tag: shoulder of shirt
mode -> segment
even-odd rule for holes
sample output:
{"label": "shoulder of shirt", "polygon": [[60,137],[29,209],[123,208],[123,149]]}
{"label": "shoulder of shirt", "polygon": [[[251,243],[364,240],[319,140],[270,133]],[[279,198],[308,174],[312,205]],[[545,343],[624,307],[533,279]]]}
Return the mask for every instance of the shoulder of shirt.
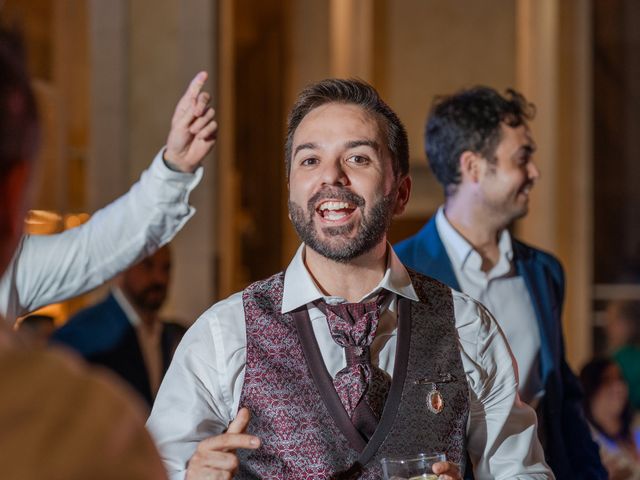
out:
{"label": "shoulder of shirt", "polygon": [[202,323],[221,322],[234,319],[239,315],[243,316],[244,312],[243,308],[242,291],[235,293],[211,306],[211,307],[201,314],[194,324],[194,326]]}
{"label": "shoulder of shirt", "polygon": [[455,323],[458,334],[461,341],[476,344],[480,344],[492,336],[499,327],[493,316],[483,304],[464,293],[451,289],[455,316]]}
{"label": "shoulder of shirt", "polygon": [[[213,365],[217,363],[216,357],[223,355],[226,350],[234,351],[243,345],[245,336],[245,328],[244,313],[242,301],[242,292],[238,292],[218,302],[202,313],[187,331],[181,341],[174,356],[173,362],[182,361],[185,357],[198,358],[208,364]],[[223,363],[229,360],[225,359]]]}

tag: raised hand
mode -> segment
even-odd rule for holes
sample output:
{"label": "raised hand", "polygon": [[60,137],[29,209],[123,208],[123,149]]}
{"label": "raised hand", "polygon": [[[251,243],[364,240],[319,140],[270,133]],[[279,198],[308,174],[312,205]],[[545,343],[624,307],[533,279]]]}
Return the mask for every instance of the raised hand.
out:
{"label": "raised hand", "polygon": [[223,434],[207,438],[199,443],[195,453],[188,462],[186,480],[214,480],[218,479],[230,480],[237,471],[239,462],[234,450],[239,448],[248,449],[257,449],[260,445],[260,438],[244,433],[250,420],[250,414],[248,408],[242,408],[228,427],[227,431]]}
{"label": "raised hand", "polygon": [[217,123],[214,119],[215,111],[209,105],[211,98],[209,93],[200,91],[209,75],[203,71],[197,74],[191,82],[187,90],[178,103],[171,121],[171,129],[168,136],[164,159],[170,168],[184,172],[193,172],[199,167],[203,159],[213,146],[215,142],[217,130]]}

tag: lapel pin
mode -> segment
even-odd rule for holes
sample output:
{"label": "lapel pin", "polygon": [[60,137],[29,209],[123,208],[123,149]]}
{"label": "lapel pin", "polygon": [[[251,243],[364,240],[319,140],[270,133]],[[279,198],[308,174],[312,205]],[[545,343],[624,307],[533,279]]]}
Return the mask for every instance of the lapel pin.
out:
{"label": "lapel pin", "polygon": [[431,389],[428,393],[426,399],[427,407],[432,413],[437,414],[441,413],[444,409],[445,403],[442,393],[438,389],[438,384],[449,383],[455,381],[455,377],[449,373],[444,374],[440,373],[437,380],[425,378],[416,380],[415,379],[414,384],[419,385],[431,385]]}

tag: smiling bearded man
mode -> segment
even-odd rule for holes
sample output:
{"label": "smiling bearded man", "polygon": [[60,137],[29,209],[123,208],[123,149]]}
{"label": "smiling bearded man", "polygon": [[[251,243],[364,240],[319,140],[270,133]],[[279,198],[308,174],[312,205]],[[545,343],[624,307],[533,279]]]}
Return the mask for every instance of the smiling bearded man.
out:
{"label": "smiling bearded man", "polygon": [[537,439],[534,411],[519,401],[511,353],[495,321],[480,304],[440,283],[404,268],[386,241],[391,218],[403,212],[410,194],[408,140],[402,123],[371,86],[359,81],[330,79],[314,84],[301,93],[289,117],[285,154],[288,176],[290,217],[303,242],[286,270],[254,284],[209,308],[186,334],[162,383],[148,425],[158,444],[172,479],[237,478],[297,479],[302,478],[381,479],[380,458],[429,451],[445,452],[448,460],[435,464],[434,471],[444,480],[461,479],[468,453],[475,473],[482,478],[552,478]]}

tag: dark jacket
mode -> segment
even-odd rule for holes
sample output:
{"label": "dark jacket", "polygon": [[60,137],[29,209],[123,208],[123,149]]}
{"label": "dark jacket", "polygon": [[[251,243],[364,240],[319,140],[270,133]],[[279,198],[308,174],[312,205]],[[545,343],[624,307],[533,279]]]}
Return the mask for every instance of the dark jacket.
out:
{"label": "dark jacket", "polygon": [[[105,300],[79,312],[52,335],[52,342],[68,346],[84,357],[88,362],[106,367],[112,370],[130,384],[144,399],[150,408],[153,400],[149,378],[135,330],[113,295],[109,294]],[[175,349],[180,340],[184,328],[171,324],[163,324],[161,340],[163,363],[163,375],[168,367]]]}
{"label": "dark jacket", "polygon": [[[592,439],[581,405],[582,393],[578,380],[566,363],[561,320],[561,315],[564,296],[564,274],[559,261],[551,255],[513,239],[514,261],[518,275],[523,277],[534,307],[541,339],[540,364],[542,380],[545,388],[545,394],[538,409],[540,427],[544,433],[545,453],[547,461],[558,479],[607,479],[607,474],[600,460],[597,446]],[[434,217],[415,235],[398,243],[394,248],[398,256],[406,266],[444,282],[454,289],[461,290],[452,265],[437,230]]]}

